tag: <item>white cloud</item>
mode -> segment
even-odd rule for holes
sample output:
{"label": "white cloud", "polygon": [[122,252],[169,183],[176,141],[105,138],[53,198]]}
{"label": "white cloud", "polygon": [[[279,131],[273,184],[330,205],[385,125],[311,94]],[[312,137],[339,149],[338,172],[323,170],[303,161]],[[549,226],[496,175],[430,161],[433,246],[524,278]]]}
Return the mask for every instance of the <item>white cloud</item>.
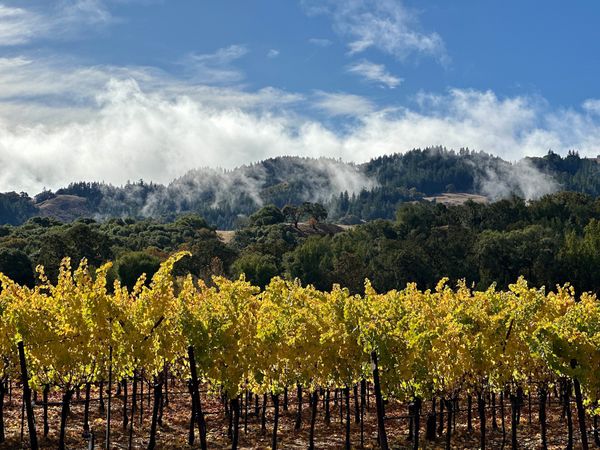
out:
{"label": "white cloud", "polygon": [[[119,184],[139,178],[165,183],[194,167],[207,166],[229,168],[278,155],[326,156],[361,162],[380,155],[440,144],[452,148],[468,147],[493,153],[513,161],[527,155],[543,155],[550,148],[560,152],[575,148],[583,155],[596,156],[600,147],[600,117],[586,109],[555,110],[543,100],[526,97],[499,98],[494,92],[456,89],[441,95],[421,94],[414,106],[380,110],[367,99],[347,93],[318,92],[308,97],[272,88],[251,92],[229,87],[214,87],[176,78],[156,69],[139,67],[81,66],[63,61],[40,61],[23,58],[0,59],[0,187],[0,191],[13,190],[37,193],[44,187],[57,188],[75,180],[98,180]],[[341,117],[356,113],[340,131],[304,114],[312,106]]]}
{"label": "white cloud", "polygon": [[318,0],[302,0],[307,12],[312,15],[319,14],[327,14],[332,17],[334,30],[341,36],[349,40],[348,45],[350,54],[360,53],[370,48],[374,48],[402,60],[414,53],[432,56],[443,62],[447,60],[444,42],[437,33],[429,33],[421,31],[417,15],[414,11],[404,6],[400,0]]}
{"label": "white cloud", "polygon": [[357,95],[344,93],[330,93],[321,91],[317,91],[314,105],[319,109],[324,111],[332,116],[352,116],[357,117],[372,113],[375,109],[375,105],[369,100],[363,97]]}
{"label": "white cloud", "polygon": [[85,26],[94,25],[106,25],[112,23],[115,19],[110,12],[104,0],[63,0],[57,10],[55,17],[57,24],[62,26],[66,25],[75,26],[85,24]]}
{"label": "white cloud", "polygon": [[331,40],[323,38],[311,38],[307,41],[311,44],[320,47],[327,47],[331,45],[333,45],[332,44]]}
{"label": "white cloud", "polygon": [[267,53],[267,57],[272,59],[278,57],[280,53],[280,51],[275,49],[270,49]]}
{"label": "white cloud", "polygon": [[378,64],[365,60],[351,64],[347,67],[347,71],[360,76],[367,81],[376,83],[383,87],[385,87],[393,89],[402,83],[403,79],[395,76],[389,72],[383,64]]}
{"label": "white cloud", "polygon": [[[185,96],[210,108],[233,108],[269,110],[276,110],[296,104],[304,100],[302,95],[268,87],[252,92],[226,87],[212,86],[199,83],[198,79],[213,81],[217,70],[214,63],[210,73],[202,72],[194,65],[189,77],[183,80],[153,67],[135,66],[82,66],[71,60],[62,58],[50,58],[34,60],[26,57],[0,58],[0,116],[11,117],[13,123],[64,123],[76,118],[85,119],[113,93],[105,89],[111,81],[124,81],[133,80],[145,92],[159,92],[166,97],[173,98]],[[217,59],[221,62],[229,60],[224,54],[234,55],[243,53],[239,51],[217,51],[220,57],[211,58],[205,55],[199,56],[202,61]],[[231,69],[230,79],[236,80],[244,76]]]}
{"label": "white cloud", "polygon": [[226,84],[238,82],[244,78],[243,72],[233,66],[233,62],[245,56],[248,52],[247,47],[242,45],[231,45],[231,46],[219,49],[215,53],[207,54],[189,54],[182,62],[188,71],[198,83],[219,84]]}
{"label": "white cloud", "polygon": [[588,99],[583,103],[582,107],[586,110],[591,113],[599,114],[600,116],[600,99]]}
{"label": "white cloud", "polygon": [[0,3],[0,45],[6,46],[11,45],[16,45],[24,43],[28,41],[35,35],[36,31],[40,24],[40,18],[36,15],[24,9],[10,7]]}
{"label": "white cloud", "polygon": [[0,122],[0,159],[4,169],[0,175],[0,190],[23,189],[36,193],[44,186],[57,187],[75,179],[102,180],[118,184],[130,179],[143,178],[165,183],[195,167],[208,166],[232,167],[259,157],[288,153],[304,154],[307,148],[313,148],[312,155],[316,157],[323,148],[323,134],[319,126],[298,124],[298,138],[291,130],[297,126],[284,114],[277,115],[228,107],[223,109],[208,106],[187,96],[172,97],[159,92],[143,92],[134,80],[115,80],[108,83],[92,116],[59,124],[13,124],[4,116]]}
{"label": "white cloud", "polygon": [[112,15],[102,0],[61,0],[63,1],[43,3],[41,7],[35,8],[14,7],[5,2],[0,3],[0,46],[10,46],[19,45],[42,39],[64,39],[69,38],[83,31],[88,32],[94,28],[105,26],[112,23],[116,20]]}

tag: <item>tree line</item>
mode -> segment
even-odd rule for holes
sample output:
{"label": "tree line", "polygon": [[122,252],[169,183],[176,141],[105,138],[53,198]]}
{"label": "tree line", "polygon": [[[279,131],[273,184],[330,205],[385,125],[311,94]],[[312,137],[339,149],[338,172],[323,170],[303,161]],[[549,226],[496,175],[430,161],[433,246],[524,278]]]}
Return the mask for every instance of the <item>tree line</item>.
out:
{"label": "tree line", "polygon": [[96,267],[109,260],[116,262],[109,276],[130,286],[142,272],[152,274],[170,253],[181,250],[191,251],[194,257],[175,266],[179,273],[189,273],[209,283],[212,275],[236,277],[243,273],[256,285],[265,286],[274,275],[299,280],[327,290],[336,282],[356,293],[361,292],[365,277],[369,278],[378,290],[401,289],[411,281],[424,288],[432,288],[442,276],[455,281],[463,278],[478,288],[485,288],[492,283],[504,289],[519,276],[524,274],[533,285],[551,287],[568,281],[579,291],[599,292],[600,286],[600,201],[588,195],[570,192],[560,192],[529,202],[516,198],[485,204],[470,202],[454,206],[428,202],[408,203],[398,207],[395,220],[377,220],[344,227],[331,223],[325,206],[313,203],[291,204],[281,208],[269,204],[252,214],[226,243],[202,217],[184,214],[170,223],[151,219],[113,219],[99,222],[85,218],[66,225],[50,218],[32,218],[20,226],[0,225],[0,270],[21,283],[32,286],[35,282],[34,268],[43,264],[50,279],[56,279],[62,258],[68,256],[75,260],[86,258],[91,266]]}
{"label": "tree line", "polygon": [[597,250],[600,239],[600,201],[584,194],[561,192],[528,202],[516,197],[488,204],[469,202],[455,206],[424,202],[405,204],[398,208],[395,220],[378,220],[365,223],[334,233],[329,230],[300,237],[287,222],[265,226],[250,226],[238,231],[231,245],[239,254],[233,265],[233,274],[244,272],[259,285],[277,274],[298,279],[327,290],[336,282],[355,292],[360,292],[365,278],[369,278],[378,290],[400,289],[412,281],[425,288],[432,288],[442,276],[455,281],[463,278],[476,287],[485,288],[493,283],[503,289],[523,274],[533,285],[551,287],[569,281],[580,291],[598,291],[600,284],[599,258]]}

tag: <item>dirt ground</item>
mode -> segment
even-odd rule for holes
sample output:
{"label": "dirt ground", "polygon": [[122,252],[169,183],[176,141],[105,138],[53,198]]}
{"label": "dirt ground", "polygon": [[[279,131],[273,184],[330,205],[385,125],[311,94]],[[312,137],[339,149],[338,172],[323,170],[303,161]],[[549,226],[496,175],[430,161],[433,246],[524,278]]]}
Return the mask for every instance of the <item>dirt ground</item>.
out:
{"label": "dirt ground", "polygon": [[[169,388],[169,404],[163,409],[163,426],[158,428],[157,449],[175,449],[188,448],[188,434],[190,418],[190,398],[185,384],[177,383]],[[304,449],[308,447],[310,412],[307,397],[304,402],[302,428],[298,431],[294,430],[296,407],[295,397],[290,396],[288,411],[281,411],[279,430],[279,449]],[[327,426],[323,419],[323,403],[319,401],[319,415],[316,422],[315,445],[317,449],[336,449],[345,448],[344,422],[340,420],[339,406],[331,401],[332,422]],[[5,423],[7,440],[0,448],[5,449],[28,448],[28,433],[26,420],[21,441],[21,392],[15,389],[12,394],[12,399],[5,398]],[[216,398],[203,396],[208,432],[208,448],[213,449],[224,449],[232,447],[227,435],[228,424],[221,405]],[[242,415],[240,422],[240,449],[270,449],[273,412],[270,404],[267,410],[267,434],[261,434],[260,418],[254,415],[254,408],[249,408],[246,431]],[[391,449],[408,449],[413,447],[408,440],[407,406],[389,402],[386,411],[386,427]],[[48,407],[50,431],[47,437],[43,437],[43,411],[40,401],[34,406],[40,448],[57,449],[60,420],[60,393],[54,392],[48,401],[57,403]],[[524,405],[518,432],[520,449],[538,449],[540,440],[537,410],[533,401],[530,425],[528,405]],[[466,412],[461,412],[456,421],[456,428],[452,437],[453,449],[479,449],[479,425],[474,407],[473,412],[473,432],[468,432],[466,428]],[[74,397],[74,404],[69,417],[67,435],[67,449],[86,449],[90,443],[82,437],[83,403]],[[548,440],[550,449],[562,449],[566,447],[566,424],[560,416],[560,407],[554,400],[548,412],[549,418]],[[115,397],[112,402],[111,437],[111,449],[127,449],[127,431],[123,429],[123,397]],[[92,394],[90,409],[90,426],[95,437],[95,449],[105,448],[106,414],[99,411],[98,393],[96,389]],[[489,449],[510,448],[510,412],[507,406],[505,413],[506,439],[504,446],[501,429],[500,410],[497,415],[498,430],[492,430],[491,412],[487,417],[488,434],[487,445]],[[144,402],[143,421],[140,427],[139,406],[136,415],[133,443],[133,448],[147,448],[152,407],[145,398]],[[370,399],[370,408],[366,411],[364,427],[364,449],[378,448],[374,398]],[[425,441],[425,417],[421,421],[421,449],[444,449],[444,436],[433,442]],[[360,425],[354,422],[354,406],[352,401],[351,437],[353,448],[360,448]],[[573,410],[575,449],[580,448],[576,414]],[[193,448],[199,448],[199,441],[196,429],[196,441]],[[589,440],[593,447],[593,436],[590,431]],[[130,400],[127,408],[130,415]],[[146,385],[144,394],[149,393]]]}

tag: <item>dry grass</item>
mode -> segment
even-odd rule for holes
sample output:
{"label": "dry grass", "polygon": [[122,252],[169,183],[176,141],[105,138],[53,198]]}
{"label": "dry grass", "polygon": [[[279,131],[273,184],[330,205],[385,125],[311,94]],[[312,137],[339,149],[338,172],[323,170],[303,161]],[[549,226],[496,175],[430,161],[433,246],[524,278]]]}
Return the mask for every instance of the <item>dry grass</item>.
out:
{"label": "dry grass", "polygon": [[461,205],[470,200],[475,202],[483,204],[488,203],[488,199],[484,196],[475,194],[463,193],[444,193],[436,196],[424,197],[425,200],[446,205],[451,206]]}

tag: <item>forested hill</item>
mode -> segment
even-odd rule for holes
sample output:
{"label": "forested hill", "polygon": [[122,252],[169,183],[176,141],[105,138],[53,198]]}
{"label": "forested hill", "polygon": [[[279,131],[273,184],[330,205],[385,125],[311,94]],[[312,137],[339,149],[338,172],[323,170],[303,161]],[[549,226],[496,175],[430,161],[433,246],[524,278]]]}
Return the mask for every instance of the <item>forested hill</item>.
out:
{"label": "forested hill", "polygon": [[446,192],[457,192],[483,195],[491,200],[510,197],[536,198],[557,190],[571,190],[600,196],[600,165],[597,159],[582,158],[574,151],[564,157],[551,152],[540,158],[528,158],[512,163],[482,152],[475,152],[465,149],[454,151],[438,147],[379,157],[360,165],[324,158],[279,157],[227,171],[207,168],[195,169],[166,185],[137,181],[120,187],[94,182],[76,182],[54,192],[45,191],[32,197],[26,193],[0,193],[0,223],[17,225],[34,216],[53,217],[65,222],[81,217],[101,219],[112,217],[151,217],[169,221],[181,213],[191,212],[201,215],[215,228],[234,229],[262,205],[274,204],[280,208],[287,204],[300,204],[307,201],[322,203],[327,210],[330,220],[346,223],[393,217],[399,204]]}

